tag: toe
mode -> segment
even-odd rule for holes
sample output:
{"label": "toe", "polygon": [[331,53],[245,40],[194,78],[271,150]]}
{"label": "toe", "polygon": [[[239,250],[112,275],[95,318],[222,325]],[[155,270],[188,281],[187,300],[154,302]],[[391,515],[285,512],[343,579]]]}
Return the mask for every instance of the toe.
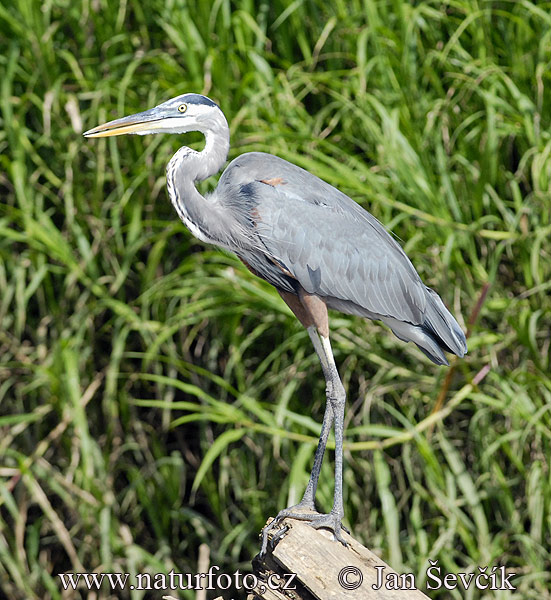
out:
{"label": "toe", "polygon": [[325,515],[321,515],[320,518],[315,519],[310,522],[311,526],[316,529],[325,528],[332,532],[336,540],[347,546],[347,544],[341,534],[341,528],[348,532],[342,525],[341,521],[341,517],[335,514],[330,513]]}

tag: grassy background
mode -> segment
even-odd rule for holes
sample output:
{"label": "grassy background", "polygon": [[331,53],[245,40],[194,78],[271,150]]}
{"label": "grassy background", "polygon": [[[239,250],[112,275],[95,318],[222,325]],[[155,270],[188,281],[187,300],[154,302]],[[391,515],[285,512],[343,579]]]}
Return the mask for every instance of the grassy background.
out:
{"label": "grassy background", "polygon": [[[233,257],[197,243],[175,217],[165,190],[164,166],[184,138],[155,136],[85,141],[80,132],[106,120],[142,110],[187,90],[209,94],[224,109],[233,130],[230,158],[249,150],[271,151],[312,171],[365,205],[399,237],[427,285],[435,287],[466,329],[470,318],[469,354],[449,371],[432,365],[414,346],[403,344],[378,324],[333,314],[334,351],[348,392],[345,485],[346,522],[355,535],[399,570],[415,573],[422,588],[428,559],[438,559],[445,572],[474,571],[478,565],[504,565],[517,573],[518,598],[551,598],[551,378],[550,374],[551,200],[551,2],[452,0],[445,2],[390,0],[203,1],[15,0],[0,6],[0,586],[9,599],[62,598],[56,573],[68,571],[146,572],[195,572],[199,544],[209,544],[212,562],[228,573],[248,569],[265,519],[300,497],[307,480],[323,410],[325,384],[307,336],[271,287],[252,277]],[[318,496],[320,508],[331,508],[333,463],[324,464]],[[509,598],[511,593],[472,590],[430,594],[437,598]],[[200,149],[201,137],[190,135],[185,142]]]}

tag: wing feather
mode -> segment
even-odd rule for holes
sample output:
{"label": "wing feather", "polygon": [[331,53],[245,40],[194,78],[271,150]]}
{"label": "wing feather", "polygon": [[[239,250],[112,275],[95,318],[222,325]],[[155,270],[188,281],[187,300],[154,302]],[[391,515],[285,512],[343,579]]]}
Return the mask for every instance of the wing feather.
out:
{"label": "wing feather", "polygon": [[377,316],[385,316],[415,324],[422,323],[427,300],[425,288],[411,263],[401,248],[379,221],[343,193],[303,169],[269,154],[249,153],[240,156],[232,162],[221,177],[217,193],[220,199],[236,198],[235,190],[245,184],[254,201],[257,218],[255,232],[271,257],[283,264],[306,291],[339,301],[340,306],[347,302]]}

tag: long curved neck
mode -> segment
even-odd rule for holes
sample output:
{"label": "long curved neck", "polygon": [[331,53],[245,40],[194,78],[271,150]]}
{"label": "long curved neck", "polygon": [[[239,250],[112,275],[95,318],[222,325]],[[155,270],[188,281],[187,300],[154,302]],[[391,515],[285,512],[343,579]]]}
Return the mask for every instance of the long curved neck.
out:
{"label": "long curved neck", "polygon": [[216,130],[208,129],[202,132],[205,136],[205,144],[204,149],[200,152],[188,151],[191,150],[184,147],[179,150],[188,149],[185,159],[185,164],[181,164],[187,176],[195,182],[202,181],[219,172],[226,161],[230,146],[229,133],[229,129],[226,125],[225,129],[220,128]]}
{"label": "long curved neck", "polygon": [[209,120],[209,126],[201,130],[205,137],[205,148],[199,153],[185,146],[178,150],[167,165],[167,186],[171,201],[181,219],[195,237],[205,242],[214,243],[218,242],[217,230],[220,223],[215,214],[215,207],[196,190],[195,183],[204,180],[218,172],[225,163],[229,149],[229,128],[225,118],[221,111],[218,118]]}

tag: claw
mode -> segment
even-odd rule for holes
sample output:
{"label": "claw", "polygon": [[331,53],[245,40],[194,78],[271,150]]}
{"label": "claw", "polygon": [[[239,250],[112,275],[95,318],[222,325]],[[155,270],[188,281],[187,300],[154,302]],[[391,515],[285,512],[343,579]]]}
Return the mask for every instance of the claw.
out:
{"label": "claw", "polygon": [[332,512],[327,514],[320,514],[310,521],[310,526],[316,529],[325,528],[329,530],[333,533],[335,540],[341,542],[346,548],[348,545],[341,534],[341,528],[348,533],[350,532],[343,526],[341,520],[343,519],[337,514]]}
{"label": "claw", "polygon": [[[268,532],[271,531],[278,522],[278,515],[267,525],[263,528],[262,533],[262,540],[261,549],[259,554],[260,558],[264,557],[266,553],[268,544]],[[274,549],[276,540],[277,541],[283,536],[278,532],[272,539],[271,548]]]}
{"label": "claw", "polygon": [[[282,521],[286,518],[292,518],[300,520],[309,520],[319,514],[315,510],[315,508],[308,503],[300,503],[291,507],[281,510],[277,515],[262,531],[262,543],[260,553],[260,557],[264,556],[266,552],[268,543],[268,533]],[[271,544],[272,550],[277,543],[285,534],[289,528],[287,525],[282,531],[273,536]]]}
{"label": "claw", "polygon": [[290,527],[289,525],[286,525],[280,529],[272,538],[270,542],[270,543],[272,550],[274,549],[280,539],[289,531]]}

